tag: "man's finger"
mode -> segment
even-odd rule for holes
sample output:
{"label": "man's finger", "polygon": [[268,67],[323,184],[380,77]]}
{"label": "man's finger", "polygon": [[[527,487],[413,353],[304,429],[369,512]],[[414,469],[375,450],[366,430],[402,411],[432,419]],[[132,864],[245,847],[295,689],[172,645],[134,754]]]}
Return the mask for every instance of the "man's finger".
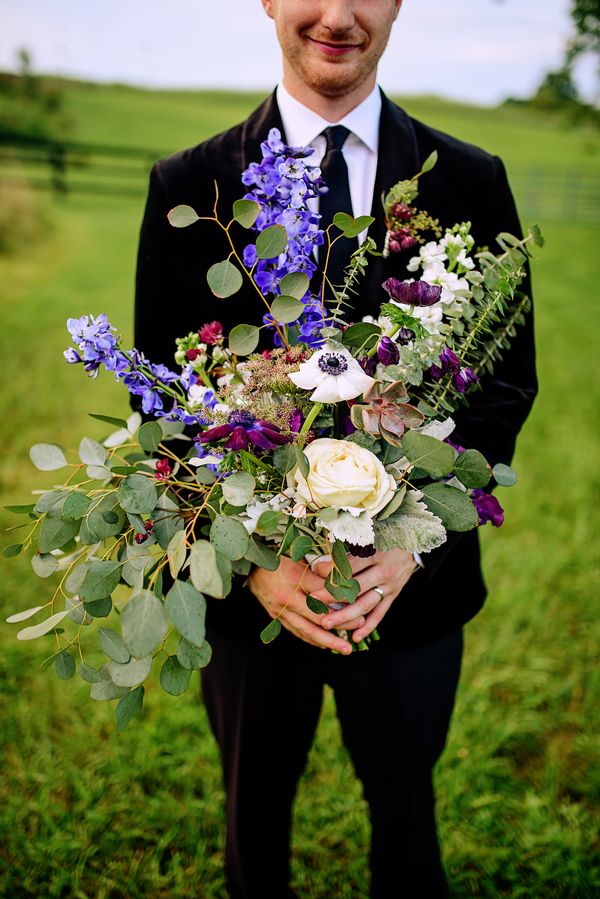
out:
{"label": "man's finger", "polygon": [[381,601],[381,596],[372,589],[362,595],[355,603],[349,604],[343,609],[334,611],[325,615],[323,622],[323,626],[329,629],[333,629],[341,627],[349,627],[349,623],[359,617],[368,615]]}
{"label": "man's finger", "polygon": [[292,610],[288,609],[280,618],[283,625],[301,639],[321,648],[325,648],[339,652],[346,655],[352,652],[352,648],[348,642],[342,638],[325,630],[321,627],[312,624],[309,620],[302,617]]}
{"label": "man's finger", "polygon": [[353,641],[359,642],[371,633],[380,623],[389,609],[395,597],[391,596],[382,600],[367,617],[365,625],[355,630],[352,636]]}

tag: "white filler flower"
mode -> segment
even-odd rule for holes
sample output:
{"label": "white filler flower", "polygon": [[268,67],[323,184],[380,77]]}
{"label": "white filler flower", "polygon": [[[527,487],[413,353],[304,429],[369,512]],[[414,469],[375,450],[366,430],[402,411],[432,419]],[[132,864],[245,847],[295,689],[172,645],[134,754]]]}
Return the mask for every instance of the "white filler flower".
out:
{"label": "white filler flower", "polygon": [[314,402],[333,403],[356,398],[372,385],[374,379],[366,374],[351,354],[346,349],[327,346],[317,351],[305,362],[301,364],[298,371],[289,374],[289,378],[297,387],[313,391],[311,398]]}

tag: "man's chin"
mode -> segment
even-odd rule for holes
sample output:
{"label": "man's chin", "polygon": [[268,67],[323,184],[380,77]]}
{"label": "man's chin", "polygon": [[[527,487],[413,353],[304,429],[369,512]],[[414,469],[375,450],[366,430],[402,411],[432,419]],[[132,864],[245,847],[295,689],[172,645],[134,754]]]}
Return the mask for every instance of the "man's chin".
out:
{"label": "man's chin", "polygon": [[359,88],[368,76],[354,68],[343,66],[335,63],[327,66],[320,66],[317,70],[313,69],[309,72],[305,72],[303,79],[312,89],[323,96],[334,98],[346,96]]}

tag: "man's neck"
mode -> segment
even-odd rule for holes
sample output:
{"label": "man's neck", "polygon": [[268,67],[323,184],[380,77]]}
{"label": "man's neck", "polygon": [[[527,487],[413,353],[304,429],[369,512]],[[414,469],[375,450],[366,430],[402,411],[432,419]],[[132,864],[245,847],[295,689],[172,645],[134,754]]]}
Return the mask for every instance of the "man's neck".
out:
{"label": "man's neck", "polygon": [[370,95],[376,85],[376,74],[350,93],[339,97],[331,97],[325,96],[310,88],[291,73],[284,71],[283,83],[286,89],[293,98],[303,105],[316,113],[328,122],[339,122]]}

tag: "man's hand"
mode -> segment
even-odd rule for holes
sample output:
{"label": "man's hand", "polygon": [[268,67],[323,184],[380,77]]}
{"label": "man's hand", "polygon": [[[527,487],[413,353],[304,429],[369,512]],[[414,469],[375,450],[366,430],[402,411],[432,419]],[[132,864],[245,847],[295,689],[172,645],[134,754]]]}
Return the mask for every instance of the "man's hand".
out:
{"label": "man's hand", "polygon": [[[257,567],[248,578],[247,585],[254,595],[273,618],[278,618],[283,626],[297,637],[314,646],[334,650],[346,655],[352,652],[352,648],[347,641],[323,629],[323,617],[310,611],[306,604],[307,594],[324,596],[323,602],[332,601],[331,595],[324,589],[324,579],[311,571],[309,566],[303,563],[296,563],[282,556],[279,568],[275,571],[267,571]],[[353,627],[365,626],[365,618],[361,615],[353,614]]]}
{"label": "man's hand", "polygon": [[[382,620],[394,601],[418,566],[411,552],[395,549],[385,552],[377,552],[372,556],[365,559],[350,556],[354,577],[360,582],[361,590],[356,601],[343,609],[323,615],[320,623],[324,628],[331,629],[345,628],[354,630],[353,640],[358,643],[371,633]],[[315,563],[315,573],[324,579],[332,568],[331,562]],[[331,596],[324,588],[312,594],[316,598],[326,603],[331,601]],[[381,593],[375,587],[383,591],[383,597]]]}

